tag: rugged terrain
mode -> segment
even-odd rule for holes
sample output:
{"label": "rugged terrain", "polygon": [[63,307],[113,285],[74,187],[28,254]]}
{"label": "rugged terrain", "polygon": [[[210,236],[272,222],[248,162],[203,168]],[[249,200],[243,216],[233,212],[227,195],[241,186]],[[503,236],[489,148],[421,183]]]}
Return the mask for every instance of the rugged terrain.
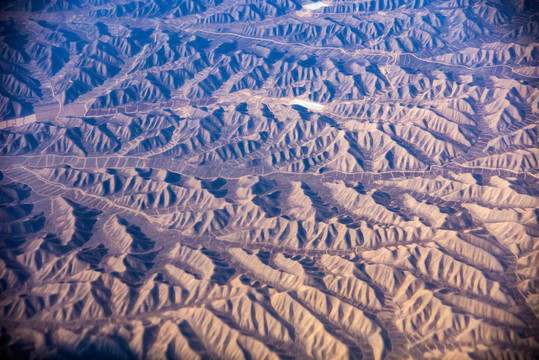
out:
{"label": "rugged terrain", "polygon": [[[328,1],[327,6],[312,10],[295,0],[21,0],[0,3],[0,339],[1,358],[296,359],[533,359],[539,357],[539,188],[538,184],[539,8],[533,1],[412,0]],[[320,110],[291,103],[298,99],[325,106]]]}

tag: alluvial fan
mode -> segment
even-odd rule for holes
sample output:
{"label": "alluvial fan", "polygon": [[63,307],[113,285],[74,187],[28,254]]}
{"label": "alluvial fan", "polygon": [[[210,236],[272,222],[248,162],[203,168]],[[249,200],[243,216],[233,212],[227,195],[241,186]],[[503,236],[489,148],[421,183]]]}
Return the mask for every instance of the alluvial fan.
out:
{"label": "alluvial fan", "polygon": [[165,359],[534,359],[539,357],[539,6],[532,0],[338,0],[313,2],[293,0],[5,0],[0,5],[0,355],[4,359]]}

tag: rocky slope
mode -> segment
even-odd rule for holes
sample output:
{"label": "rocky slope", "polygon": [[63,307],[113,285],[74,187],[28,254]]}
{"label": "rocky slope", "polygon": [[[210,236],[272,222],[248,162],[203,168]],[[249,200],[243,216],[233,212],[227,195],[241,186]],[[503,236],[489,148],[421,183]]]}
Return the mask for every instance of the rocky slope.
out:
{"label": "rocky slope", "polygon": [[[3,358],[291,359],[443,359],[533,359],[539,355],[539,303],[538,72],[539,10],[533,2],[437,0],[328,1],[326,7],[310,11],[303,0],[187,0],[175,1],[25,0],[0,3],[0,353]],[[292,103],[297,99],[324,106],[320,110]]]}

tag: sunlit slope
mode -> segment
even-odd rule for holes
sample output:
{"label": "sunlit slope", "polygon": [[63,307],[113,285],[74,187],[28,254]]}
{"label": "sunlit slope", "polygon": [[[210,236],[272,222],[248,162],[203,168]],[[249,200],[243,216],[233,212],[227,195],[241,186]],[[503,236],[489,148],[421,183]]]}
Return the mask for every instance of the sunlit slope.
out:
{"label": "sunlit slope", "polygon": [[290,0],[74,1],[2,1],[0,21],[0,358],[228,359],[536,359],[539,355],[538,99],[538,10],[532,1],[326,1],[328,6],[310,10],[306,2]]}

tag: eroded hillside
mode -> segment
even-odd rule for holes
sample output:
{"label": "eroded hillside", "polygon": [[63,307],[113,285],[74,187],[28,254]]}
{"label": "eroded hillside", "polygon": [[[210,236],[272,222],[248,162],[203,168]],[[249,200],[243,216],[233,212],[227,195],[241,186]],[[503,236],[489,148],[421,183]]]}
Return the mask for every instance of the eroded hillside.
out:
{"label": "eroded hillside", "polygon": [[[0,353],[3,358],[297,359],[533,359],[539,355],[538,87],[539,11],[533,1],[401,0],[325,2],[327,6],[312,10],[296,0],[113,0],[21,0],[0,3]],[[291,103],[297,99],[323,105],[321,111]]]}

